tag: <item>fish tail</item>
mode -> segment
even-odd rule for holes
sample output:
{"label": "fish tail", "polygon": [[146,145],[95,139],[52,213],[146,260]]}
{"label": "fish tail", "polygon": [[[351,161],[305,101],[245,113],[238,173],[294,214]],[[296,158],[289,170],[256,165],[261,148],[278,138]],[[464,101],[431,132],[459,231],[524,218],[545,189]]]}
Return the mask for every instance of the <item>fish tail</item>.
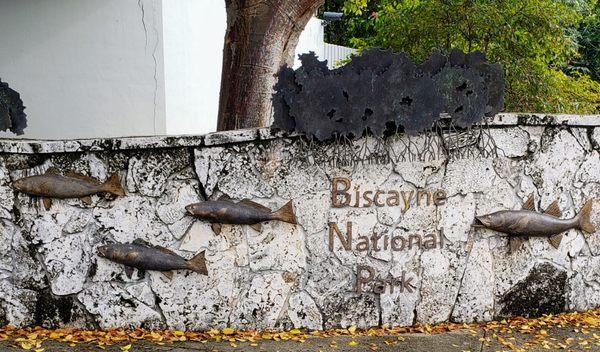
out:
{"label": "fish tail", "polygon": [[592,211],[593,202],[590,198],[584,205],[577,216],[578,218],[578,227],[583,231],[590,234],[595,232],[595,228],[590,219],[591,209]]}
{"label": "fish tail", "polygon": [[297,224],[297,219],[294,213],[293,205],[291,199],[289,202],[285,204],[285,205],[275,212],[273,214],[273,218],[281,221],[293,224]]}
{"label": "fish tail", "polygon": [[121,184],[120,179],[118,172],[116,172],[111,175],[109,179],[108,179],[103,183],[102,187],[104,191],[112,194],[118,196],[124,196],[125,192]]}
{"label": "fish tail", "polygon": [[201,252],[191,259],[187,261],[190,270],[191,270],[200,274],[204,275],[208,275],[208,274],[205,257],[205,251]]}

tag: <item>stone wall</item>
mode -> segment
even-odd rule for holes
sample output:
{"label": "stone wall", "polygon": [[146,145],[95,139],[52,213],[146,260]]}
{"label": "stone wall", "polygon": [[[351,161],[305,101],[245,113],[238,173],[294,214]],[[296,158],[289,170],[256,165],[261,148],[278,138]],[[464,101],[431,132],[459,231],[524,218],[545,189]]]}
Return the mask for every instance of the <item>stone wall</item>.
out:
{"label": "stone wall", "polygon": [[[0,140],[0,323],[20,326],[131,327],[193,329],[233,327],[241,329],[296,328],[320,329],[340,326],[407,325],[447,321],[472,322],[514,315],[529,315],[600,307],[600,233],[585,235],[578,230],[568,230],[558,250],[542,238],[530,238],[521,250],[509,253],[506,236],[490,230],[470,228],[474,216],[504,209],[518,209],[532,192],[541,210],[557,199],[565,217],[574,216],[588,198],[600,199],[600,116],[542,116],[509,114],[496,116],[487,131],[497,146],[498,157],[429,158],[425,160],[364,163],[342,166],[320,162],[313,155],[333,155],[336,143],[308,147],[298,136],[290,136],[263,129],[216,133],[198,137],[165,137],[67,141],[30,141]],[[43,172],[51,166],[80,172],[102,180],[119,170],[127,196],[115,199],[95,195],[90,206],[79,200],[57,200],[47,212],[38,199],[12,191],[10,181]],[[111,242],[130,242],[137,238],[168,247],[188,259],[201,250],[206,250],[209,276],[178,270],[171,281],[159,272],[136,272],[128,279],[122,266],[96,256],[96,246]],[[185,215],[184,205],[204,199],[215,199],[224,194],[237,201],[248,197],[274,210],[292,199],[300,225],[277,222],[264,223],[260,232],[246,226],[225,225],[218,236],[209,225]],[[448,197],[443,205],[416,206],[404,211],[401,206],[332,208],[332,180],[343,177],[362,190],[395,190],[443,189]],[[435,244],[394,250],[390,247],[355,250],[356,238],[373,234],[435,236]],[[368,284],[360,294],[356,289],[359,268],[370,267],[382,280],[409,280],[411,288],[379,291]],[[404,135],[389,137],[385,145],[392,150],[438,136],[433,135],[410,138]],[[350,221],[355,238],[352,250],[346,250],[331,227],[336,225],[344,235]],[[596,201],[591,219],[600,230],[600,202]],[[370,146],[368,139],[356,142],[356,146]]]}

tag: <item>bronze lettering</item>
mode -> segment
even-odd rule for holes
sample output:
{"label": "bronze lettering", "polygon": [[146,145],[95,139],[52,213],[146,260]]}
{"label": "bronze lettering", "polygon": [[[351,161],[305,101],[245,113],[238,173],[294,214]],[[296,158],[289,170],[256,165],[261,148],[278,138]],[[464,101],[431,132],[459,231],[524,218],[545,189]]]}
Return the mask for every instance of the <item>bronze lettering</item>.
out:
{"label": "bronze lettering", "polygon": [[416,290],[416,287],[411,283],[412,279],[413,278],[408,278],[408,281],[406,278],[406,272],[404,271],[402,271],[401,282],[400,291],[401,293],[404,292],[405,288],[409,293],[412,293],[415,288]]}
{"label": "bronze lettering", "polygon": [[373,292],[378,294],[382,294],[385,293],[386,285],[387,287],[386,282],[380,279],[377,279],[376,282],[373,287]]}
{"label": "bronze lettering", "polygon": [[[347,192],[351,186],[350,180],[346,178],[334,178],[332,181],[332,203],[333,207],[339,208],[344,207],[349,205],[351,200],[350,194]],[[344,200],[340,203],[338,196],[343,196]],[[343,187],[341,190],[338,185],[342,185]]]}
{"label": "bronze lettering", "polygon": [[426,189],[419,189],[402,191],[398,190],[383,190],[381,189],[360,191],[360,185],[353,185],[351,181],[345,177],[337,177],[332,180],[332,201],[333,207],[338,208],[349,206],[357,207],[369,207],[374,206],[378,207],[391,206],[402,206],[402,213],[408,212],[414,203],[417,206],[444,205],[447,199],[447,194],[442,188],[435,191]]}
{"label": "bronze lettering", "polygon": [[409,210],[411,206],[411,202],[414,195],[414,191],[412,189],[409,194],[409,198],[407,200],[406,196],[406,192],[404,191],[401,192],[404,203],[405,208],[402,211],[402,213],[404,213]]}
{"label": "bronze lettering", "polygon": [[369,247],[369,238],[366,236],[359,236],[359,241],[356,246],[356,250],[359,251],[368,251]]}
{"label": "bronze lettering", "polygon": [[358,265],[357,270],[357,278],[356,291],[360,293],[364,292],[366,284],[372,284],[372,293],[382,294],[385,293],[387,286],[389,285],[391,294],[393,294],[395,289],[398,288],[400,293],[409,292],[407,293],[412,293],[416,288],[412,282],[413,278],[407,275],[406,271],[402,271],[401,277],[392,277],[388,280],[377,277],[374,269],[372,267],[364,265]]}
{"label": "bronze lettering", "polygon": [[392,190],[387,193],[393,196],[388,197],[386,201],[387,205],[390,206],[396,206],[400,205],[400,201],[399,192],[397,191]]}
{"label": "bronze lettering", "polygon": [[385,203],[380,203],[379,200],[379,196],[384,192],[380,190],[377,190],[374,196],[373,200],[374,204],[378,207],[382,207],[385,206]]}
{"label": "bronze lettering", "polygon": [[383,236],[382,235],[378,235],[374,233],[371,238],[371,242],[372,250],[375,251],[380,251],[381,249],[378,244],[379,239]]}
{"label": "bronze lettering", "polygon": [[421,200],[423,195],[426,195],[426,205],[428,206],[430,205],[430,201],[431,195],[430,197],[430,192],[426,190],[418,190],[417,193],[417,206],[420,206],[421,204]]}
{"label": "bronze lettering", "polygon": [[429,234],[425,235],[425,242],[423,243],[423,247],[426,249],[435,249],[436,247],[436,236],[433,234]]}
{"label": "bronze lettering", "polygon": [[441,189],[440,189],[436,191],[433,196],[433,203],[437,206],[444,205],[446,201],[447,197],[446,191]]}
{"label": "bronze lettering", "polygon": [[[375,274],[374,270],[370,267],[368,266],[358,265],[357,270],[358,270],[357,274],[357,278],[356,291],[359,293],[363,292],[363,286],[368,283],[372,281],[375,275]],[[365,272],[369,275],[366,277],[364,277],[363,274]]]}
{"label": "bronze lettering", "polygon": [[356,207],[359,207],[360,205],[360,187],[356,187],[355,194],[355,200],[356,200],[354,205],[352,206]]}
{"label": "bronze lettering", "polygon": [[352,242],[352,222],[347,222],[347,231],[345,239],[336,223],[330,221],[329,226],[329,248],[330,252],[334,252],[334,233],[335,233],[343,246],[344,250],[349,251],[351,250]]}
{"label": "bronze lettering", "polygon": [[410,235],[409,238],[409,249],[412,249],[413,243],[413,239],[419,240],[418,241],[418,247],[421,248],[422,244],[421,236],[419,235]]}
{"label": "bronze lettering", "polygon": [[398,286],[402,283],[399,280],[392,276],[390,282],[390,294],[393,294],[395,286]]}
{"label": "bronze lettering", "polygon": [[[406,241],[403,237],[399,236],[392,236],[391,242],[392,250],[395,251],[400,251],[404,249],[406,245]],[[401,247],[398,247],[397,240],[401,240],[402,242],[402,243]]]}
{"label": "bronze lettering", "polygon": [[369,207],[373,204],[373,200],[367,196],[373,193],[372,191],[367,191],[363,193],[363,198],[367,203],[362,206],[365,207]]}

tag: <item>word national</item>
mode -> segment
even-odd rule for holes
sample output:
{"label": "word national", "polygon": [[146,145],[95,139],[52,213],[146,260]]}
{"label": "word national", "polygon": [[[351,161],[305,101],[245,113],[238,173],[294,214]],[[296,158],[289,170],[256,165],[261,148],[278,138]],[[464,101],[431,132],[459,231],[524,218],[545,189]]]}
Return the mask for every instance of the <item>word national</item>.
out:
{"label": "word national", "polygon": [[432,205],[439,206],[445,204],[447,197],[445,190],[439,189],[434,191],[425,189],[419,189],[407,191],[403,190],[366,190],[362,191],[359,186],[355,186],[351,192],[352,184],[350,180],[342,177],[332,179],[332,189],[331,198],[333,207],[340,208],[351,206],[356,208],[373,206],[380,207],[388,206],[392,207],[400,205],[402,214],[409,210],[413,204],[417,206],[428,206]]}
{"label": "word national", "polygon": [[331,222],[328,225],[329,229],[328,234],[328,247],[330,252],[335,251],[335,239],[337,238],[342,247],[346,251],[372,251],[376,252],[389,250],[398,251],[410,250],[414,247],[420,250],[428,250],[442,247],[443,243],[443,234],[427,234],[423,236],[419,234],[412,234],[407,236],[397,235],[380,234],[374,233],[370,236],[360,235],[356,237],[353,236],[353,224],[350,220],[346,225],[346,230],[345,235],[335,222]]}

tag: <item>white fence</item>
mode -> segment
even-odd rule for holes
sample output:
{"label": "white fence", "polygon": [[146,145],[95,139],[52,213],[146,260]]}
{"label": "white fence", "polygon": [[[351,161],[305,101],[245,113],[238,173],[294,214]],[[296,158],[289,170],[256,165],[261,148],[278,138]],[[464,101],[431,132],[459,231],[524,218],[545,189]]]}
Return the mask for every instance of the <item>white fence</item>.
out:
{"label": "white fence", "polygon": [[316,18],[312,18],[305,28],[299,39],[296,49],[296,58],[294,64],[294,69],[298,68],[301,64],[298,59],[298,55],[312,51],[318,56],[320,60],[327,60],[329,69],[332,69],[340,64],[338,63],[357,51],[355,49],[327,43],[324,42],[324,30],[323,21]]}
{"label": "white fence", "polygon": [[336,67],[340,65],[340,62],[346,59],[351,55],[357,52],[357,50],[352,48],[327,43],[323,43],[324,45],[322,58],[327,60],[329,69],[331,69]]}

